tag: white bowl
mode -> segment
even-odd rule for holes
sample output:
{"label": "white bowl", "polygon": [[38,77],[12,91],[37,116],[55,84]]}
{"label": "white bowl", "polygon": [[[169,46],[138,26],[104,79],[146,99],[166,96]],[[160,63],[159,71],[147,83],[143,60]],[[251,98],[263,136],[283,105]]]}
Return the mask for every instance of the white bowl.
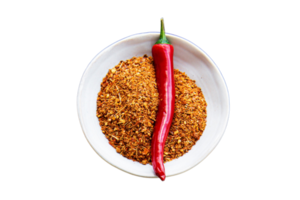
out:
{"label": "white bowl", "polygon": [[[96,116],[96,103],[97,95],[100,90],[100,84],[110,68],[112,68],[122,60],[126,60],[135,56],[152,55],[151,52],[152,47],[159,37],[159,32],[148,32],[129,36],[118,41],[105,48],[94,57],[87,67],[82,77],[79,87],[77,101],[78,114],[81,125],[86,138],[96,153],[106,161],[117,168],[134,175],[145,177],[156,177],[154,173],[151,165],[143,165],[137,162],[134,162],[118,154],[114,148],[110,145],[102,132]],[[186,73],[191,79],[195,80],[197,85],[201,88],[208,105],[207,108],[207,124],[204,132],[200,139],[192,149],[188,153],[181,157],[165,164],[166,177],[173,176],[184,172],[194,167],[206,158],[218,144],[223,135],[226,128],[229,116],[229,93],[224,79],[219,69],[210,57],[200,48],[191,42],[181,37],[171,34],[166,35],[174,47],[174,68]]]}

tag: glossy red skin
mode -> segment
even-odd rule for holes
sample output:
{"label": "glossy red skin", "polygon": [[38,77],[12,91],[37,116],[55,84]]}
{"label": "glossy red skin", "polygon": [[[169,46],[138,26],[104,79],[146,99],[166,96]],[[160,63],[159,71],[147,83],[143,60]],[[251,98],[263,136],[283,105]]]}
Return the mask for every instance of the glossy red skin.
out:
{"label": "glossy red skin", "polygon": [[154,62],[156,73],[156,78],[159,95],[160,100],[155,125],[152,140],[152,165],[155,173],[162,181],[165,180],[165,170],[164,166],[163,157],[165,142],[167,138],[172,121],[174,113],[175,101],[175,88],[173,66],[173,46],[169,44],[155,44],[152,49],[152,54]]}

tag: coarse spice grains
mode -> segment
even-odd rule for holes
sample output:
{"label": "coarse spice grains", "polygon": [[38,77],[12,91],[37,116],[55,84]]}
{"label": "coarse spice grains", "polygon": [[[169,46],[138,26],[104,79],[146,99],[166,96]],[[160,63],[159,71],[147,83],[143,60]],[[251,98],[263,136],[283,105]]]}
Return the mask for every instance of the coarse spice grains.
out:
{"label": "coarse spice grains", "polygon": [[[143,164],[151,163],[151,140],[159,102],[159,96],[156,81],[153,60],[151,56],[144,55],[143,57],[134,57],[125,61],[121,61],[118,65],[111,69],[101,83],[101,90],[98,94],[97,103],[97,115],[102,131],[108,140],[110,145],[114,147],[118,153],[129,159],[139,162]],[[175,107],[173,121],[165,144],[164,155],[164,162],[170,161],[183,155],[189,151],[196,143],[200,138],[205,128],[207,115],[206,110],[207,105],[201,89],[186,74],[174,69],[175,91]]]}

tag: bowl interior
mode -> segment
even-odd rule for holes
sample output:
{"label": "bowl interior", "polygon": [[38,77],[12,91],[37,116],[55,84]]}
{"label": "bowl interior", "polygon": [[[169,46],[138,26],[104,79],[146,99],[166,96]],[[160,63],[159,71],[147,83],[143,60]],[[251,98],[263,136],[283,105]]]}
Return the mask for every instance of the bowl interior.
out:
{"label": "bowl interior", "polygon": [[[102,132],[96,116],[96,103],[97,95],[100,90],[100,85],[107,72],[122,60],[126,60],[135,56],[152,55],[151,52],[152,47],[159,37],[159,33],[145,33],[133,35],[118,41],[101,51],[90,63],[86,69],[82,77],[78,92],[78,113],[80,122],[84,133],[88,141],[95,151],[105,160],[112,165],[122,170],[135,175],[146,177],[156,177],[154,173],[151,165],[143,165],[137,162],[131,161],[117,153],[115,149],[110,145]],[[169,176],[178,174],[187,171],[202,161],[216,146],[220,140],[226,128],[229,115],[229,97],[225,81],[217,67],[204,51],[192,43],[178,36],[167,34],[168,38],[174,47],[174,68],[186,73],[191,79],[195,80],[197,85],[201,88],[203,92],[208,105],[207,108],[207,126],[201,138],[192,149],[188,153],[181,157],[165,164],[166,175]]]}

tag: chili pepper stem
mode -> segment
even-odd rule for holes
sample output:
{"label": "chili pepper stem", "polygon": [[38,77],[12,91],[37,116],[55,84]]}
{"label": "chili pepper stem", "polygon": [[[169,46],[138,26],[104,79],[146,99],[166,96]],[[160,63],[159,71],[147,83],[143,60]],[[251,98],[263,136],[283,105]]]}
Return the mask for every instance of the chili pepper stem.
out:
{"label": "chili pepper stem", "polygon": [[167,39],[165,33],[164,21],[162,17],[161,20],[161,27],[159,40],[154,44],[171,44]]}

